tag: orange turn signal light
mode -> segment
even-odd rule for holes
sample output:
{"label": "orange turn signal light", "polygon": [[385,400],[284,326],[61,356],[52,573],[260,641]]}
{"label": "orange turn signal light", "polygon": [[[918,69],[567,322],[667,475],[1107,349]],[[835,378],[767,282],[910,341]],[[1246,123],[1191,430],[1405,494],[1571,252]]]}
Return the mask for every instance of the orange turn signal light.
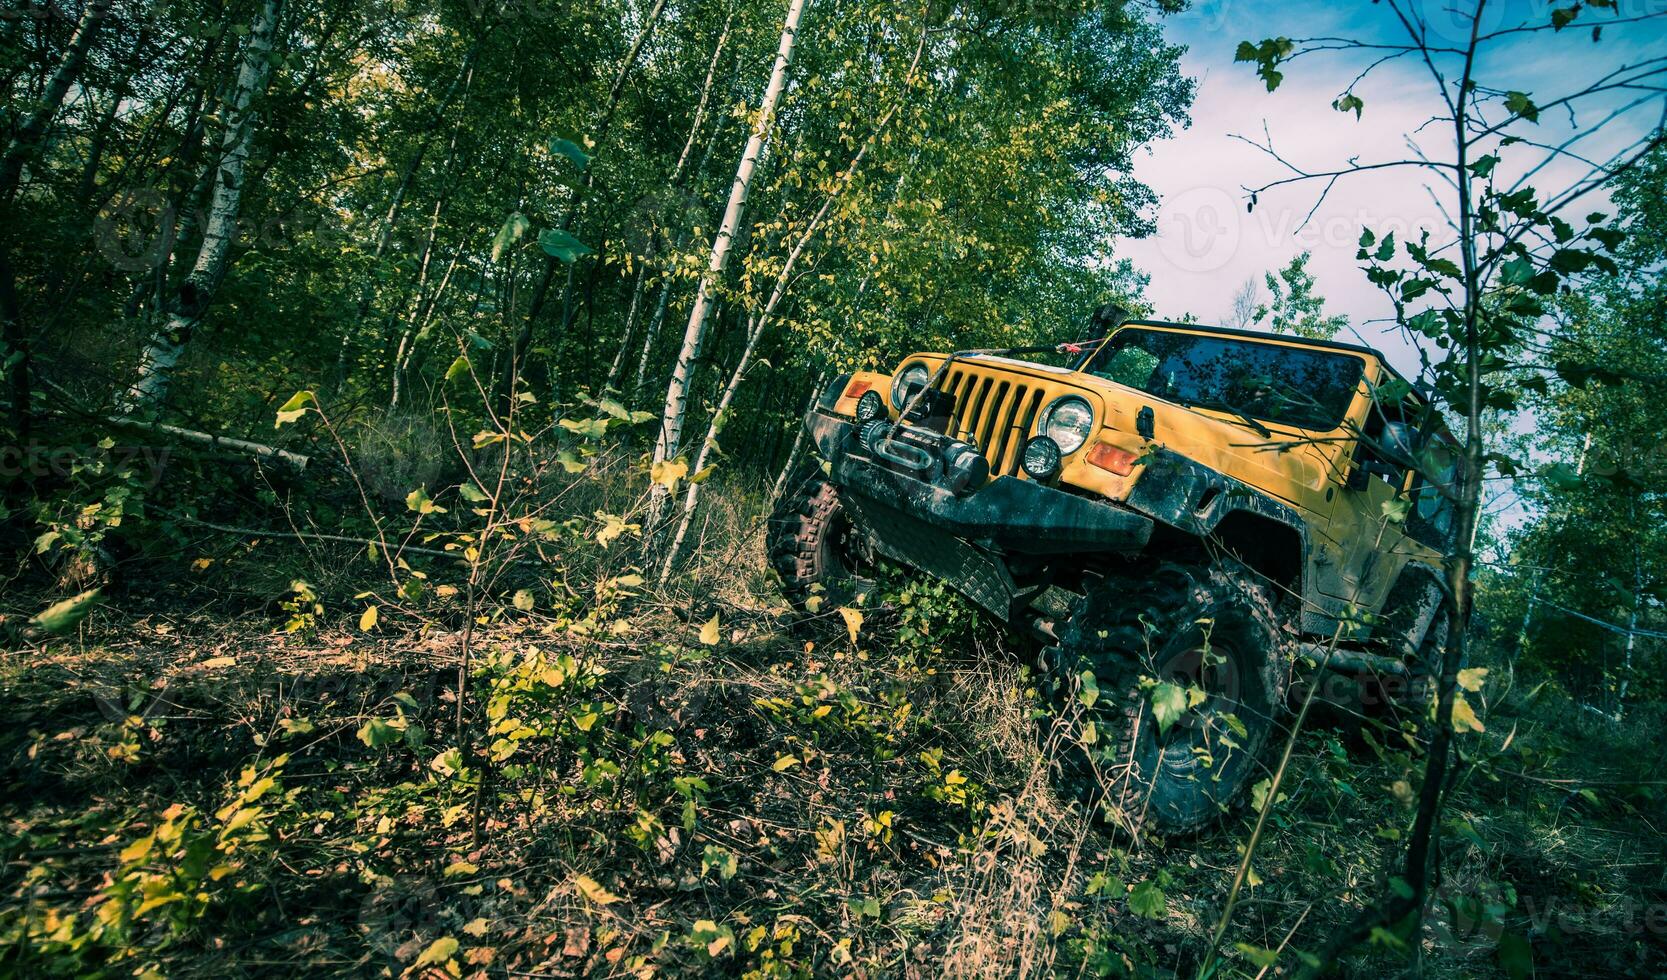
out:
{"label": "orange turn signal light", "polygon": [[1088,463],[1121,476],[1130,476],[1138,458],[1137,454],[1108,443],[1101,442],[1091,448],[1087,456]]}
{"label": "orange turn signal light", "polygon": [[853,380],[848,386],[844,393],[843,397],[848,399],[853,398],[859,398],[868,391],[873,388],[873,383],[866,381]]}

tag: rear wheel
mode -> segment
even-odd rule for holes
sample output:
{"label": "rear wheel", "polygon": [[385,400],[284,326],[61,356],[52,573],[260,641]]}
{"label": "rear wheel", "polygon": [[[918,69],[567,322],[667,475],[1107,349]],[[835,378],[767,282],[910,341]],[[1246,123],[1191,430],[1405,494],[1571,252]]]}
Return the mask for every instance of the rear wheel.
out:
{"label": "rear wheel", "polygon": [[819,463],[805,466],[789,483],[789,488],[776,503],[766,528],[766,548],[770,563],[782,581],[787,598],[799,611],[825,611],[849,603],[873,584],[863,573],[872,567],[872,557],[865,538],[855,528],[840,501],[837,487],[828,480]]}
{"label": "rear wheel", "polygon": [[1206,566],[1162,565],[1140,578],[1107,579],[1092,585],[1060,632],[1060,644],[1045,655],[1067,748],[1058,759],[1063,783],[1081,797],[1103,806],[1108,816],[1136,833],[1145,826],[1166,834],[1197,830],[1224,815],[1264,773],[1261,758],[1273,733],[1284,696],[1294,646],[1261,583],[1234,562]]}

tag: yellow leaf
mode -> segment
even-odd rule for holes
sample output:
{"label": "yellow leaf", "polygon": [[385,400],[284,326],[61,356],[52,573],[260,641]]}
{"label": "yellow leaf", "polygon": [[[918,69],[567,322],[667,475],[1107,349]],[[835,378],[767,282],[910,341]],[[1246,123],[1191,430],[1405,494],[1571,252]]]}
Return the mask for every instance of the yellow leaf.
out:
{"label": "yellow leaf", "polygon": [[490,925],[489,921],[484,918],[477,918],[464,926],[462,931],[471,936],[477,938],[483,937],[489,931]]}
{"label": "yellow leaf", "polygon": [[654,483],[665,487],[668,492],[675,492],[676,484],[688,474],[689,468],[688,463],[682,459],[675,460],[664,460],[654,463],[651,468],[651,478]]}
{"label": "yellow leaf", "polygon": [[199,558],[193,561],[191,566],[194,571],[204,571],[214,563],[214,558]]}
{"label": "yellow leaf", "polygon": [[458,860],[446,867],[443,873],[444,877],[468,876],[477,873],[478,866],[468,861]]}
{"label": "yellow leaf", "polygon": [[777,759],[772,767],[774,771],[780,772],[799,764],[800,760],[796,756],[790,755],[785,755]]}
{"label": "yellow leaf", "polygon": [[377,624],[379,616],[379,607],[376,605],[370,605],[362,614],[359,621],[359,629],[364,632],[372,630]]}
{"label": "yellow leaf", "polygon": [[840,607],[838,611],[845,622],[850,640],[853,645],[857,642],[857,638],[864,621],[864,615],[858,610],[846,607]]}
{"label": "yellow leaf", "polygon": [[720,626],[719,615],[715,613],[712,618],[702,626],[699,636],[700,642],[705,645],[714,646],[720,642]]}
{"label": "yellow leaf", "polygon": [[451,959],[459,949],[459,942],[453,937],[447,936],[436,940],[419,956],[415,963],[414,968],[426,966],[440,965]]}
{"label": "yellow leaf", "polygon": [[599,905],[607,905],[619,900],[619,896],[615,895],[591,878],[584,875],[577,875],[574,880],[576,887],[586,899]]}
{"label": "yellow leaf", "polygon": [[1462,732],[1469,730],[1477,732],[1484,732],[1485,728],[1466,699],[1460,694],[1455,693],[1452,714],[1452,723],[1455,731]]}
{"label": "yellow leaf", "polygon": [[201,666],[210,669],[218,669],[231,666],[236,663],[236,658],[229,656],[219,656],[202,662]]}
{"label": "yellow leaf", "polygon": [[1463,669],[1458,673],[1457,680],[1458,685],[1465,690],[1478,693],[1482,687],[1489,669],[1485,667]]}

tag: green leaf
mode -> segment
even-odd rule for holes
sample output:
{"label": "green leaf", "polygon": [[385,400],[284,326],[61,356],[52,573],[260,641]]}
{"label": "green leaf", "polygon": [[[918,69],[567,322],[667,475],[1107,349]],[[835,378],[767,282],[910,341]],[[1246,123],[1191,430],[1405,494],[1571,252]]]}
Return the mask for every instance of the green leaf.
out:
{"label": "green leaf", "polygon": [[277,413],[275,428],[280,428],[284,425],[298,420],[306,412],[308,404],[316,406],[316,398],[313,392],[305,390],[297,392],[280,407]]}
{"label": "green leaf", "polygon": [[443,378],[449,382],[471,371],[471,363],[466,355],[459,355],[448,368]]}
{"label": "green leaf", "polygon": [[539,237],[539,245],[547,254],[563,262],[571,264],[584,256],[592,253],[592,249],[564,230],[557,228],[551,228],[541,233]]}
{"label": "green leaf", "polygon": [[1091,670],[1083,670],[1079,676],[1080,687],[1078,694],[1078,698],[1085,708],[1092,708],[1100,696],[1096,675]]}
{"label": "green leaf", "polygon": [[1275,951],[1243,942],[1235,942],[1235,948],[1261,970],[1265,970],[1277,962],[1279,954]]}
{"label": "green leaf", "polygon": [[504,252],[513,247],[531,227],[531,222],[523,213],[515,212],[508,217],[493,240],[491,254],[491,262],[497,263]]}
{"label": "green leaf", "polygon": [[1128,895],[1128,903],[1131,913],[1143,918],[1155,920],[1163,919],[1166,913],[1167,897],[1163,889],[1151,881],[1143,881],[1135,886]]}
{"label": "green leaf", "polygon": [[553,153],[565,157],[580,171],[585,170],[589,165],[591,158],[578,144],[570,140],[560,137],[549,140],[549,150]]}
{"label": "green leaf", "polygon": [[53,604],[29,621],[33,630],[46,635],[59,635],[69,631],[79,624],[95,607],[101,590],[96,588]]}
{"label": "green leaf", "polygon": [[366,722],[358,731],[357,736],[368,748],[379,748],[400,741],[404,736],[402,724],[395,724],[381,718],[373,718]]}
{"label": "green leaf", "polygon": [[1537,122],[1539,110],[1536,105],[1526,93],[1518,91],[1511,91],[1506,93],[1505,106],[1509,112],[1530,122]]}
{"label": "green leaf", "polygon": [[427,494],[425,487],[419,487],[407,494],[406,503],[408,509],[422,515],[434,513],[446,513],[446,509],[434,503]]}
{"label": "green leaf", "polygon": [[1340,112],[1354,111],[1358,120],[1361,116],[1364,102],[1357,96],[1351,92],[1343,95],[1333,102],[1333,108]]}
{"label": "green leaf", "polygon": [[1159,727],[1160,733],[1167,732],[1170,727],[1182,718],[1187,709],[1188,699],[1186,689],[1168,682],[1160,682],[1152,687],[1150,697],[1153,716]]}
{"label": "green leaf", "polygon": [[1485,732],[1485,727],[1463,695],[1455,692],[1452,708],[1452,721],[1453,729],[1458,732],[1472,731],[1477,732]]}
{"label": "green leaf", "polygon": [[597,418],[585,420],[578,420],[565,418],[558,421],[558,426],[582,438],[589,439],[600,438],[605,435],[610,421],[604,418]]}
{"label": "green leaf", "polygon": [[472,503],[482,503],[491,499],[472,482],[464,482],[459,487],[459,494],[466,501]]}
{"label": "green leaf", "polygon": [[1472,162],[1469,167],[1470,173],[1479,178],[1485,178],[1489,177],[1500,160],[1498,156],[1491,154],[1486,154]]}

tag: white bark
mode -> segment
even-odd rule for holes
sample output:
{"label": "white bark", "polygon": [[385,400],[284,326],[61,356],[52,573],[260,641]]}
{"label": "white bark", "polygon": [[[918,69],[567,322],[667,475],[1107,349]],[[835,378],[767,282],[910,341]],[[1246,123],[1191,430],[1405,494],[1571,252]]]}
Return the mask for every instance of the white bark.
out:
{"label": "white bark", "polygon": [[186,441],[285,464],[298,472],[306,470],[311,457],[264,444],[130,417],[112,416],[108,421],[115,425],[133,427],[174,437]]}
{"label": "white bark", "polygon": [[75,78],[79,74],[98,31],[110,12],[113,0],[89,0],[63,55],[33,111],[24,117],[0,159],[0,203],[9,205],[20,184],[23,170],[35,152],[60,108]]}
{"label": "white bark", "polygon": [[[749,322],[746,346],[725,388],[708,427],[706,436],[693,469],[697,473],[705,469],[728,410],[752,360],[759,340],[776,308],[788,292],[796,264],[831,212],[835,204],[852,183],[868,152],[894,117],[903,102],[899,97],[886,111],[847,165],[788,255],[775,280],[766,303]],[[697,508],[702,484],[691,482],[686,492],[682,514],[659,575],[659,582],[663,585],[670,575]],[[924,32],[904,79],[905,92],[912,79],[923,52],[926,36]]]}
{"label": "white bark", "polygon": [[[774,125],[775,109],[784,88],[799,23],[807,0],[790,0],[769,82],[736,172],[723,218],[712,245],[708,268],[701,278],[681,348],[668,386],[662,421],[653,456],[655,463],[675,458],[680,447],[693,365],[705,336],[718,279],[726,267],[732,243],[744,213],[754,171]],[[650,499],[648,526],[653,529],[665,509],[667,490],[656,483]]]}
{"label": "white bark", "polygon": [[125,414],[152,414],[164,404],[178,363],[223,278],[236,236],[242,204],[246,164],[258,115],[253,103],[265,92],[272,70],[271,56],[281,0],[266,0],[243,56],[233,100],[228,109],[219,160],[210,166],[216,168],[210,209],[199,252],[190,274],[180,287],[161,327],[153,334],[141,358],[136,381],[122,401]]}

